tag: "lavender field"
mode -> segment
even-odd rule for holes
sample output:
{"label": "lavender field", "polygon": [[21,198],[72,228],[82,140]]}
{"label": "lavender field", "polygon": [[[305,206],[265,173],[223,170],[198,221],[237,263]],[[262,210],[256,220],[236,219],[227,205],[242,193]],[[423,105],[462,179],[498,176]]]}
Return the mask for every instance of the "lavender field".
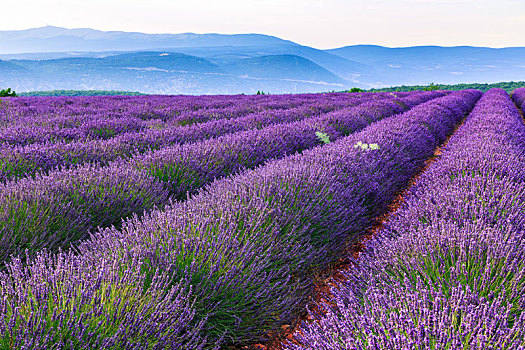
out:
{"label": "lavender field", "polygon": [[[423,91],[388,93],[337,93],[286,95],[82,97],[8,97],[0,101],[0,349],[511,349],[525,349],[525,126],[521,110],[525,109],[525,87],[508,94],[503,90]],[[319,283],[323,280],[333,287],[320,292]],[[290,329],[288,338],[282,337],[282,329]],[[358,241],[365,248],[355,251]]]}

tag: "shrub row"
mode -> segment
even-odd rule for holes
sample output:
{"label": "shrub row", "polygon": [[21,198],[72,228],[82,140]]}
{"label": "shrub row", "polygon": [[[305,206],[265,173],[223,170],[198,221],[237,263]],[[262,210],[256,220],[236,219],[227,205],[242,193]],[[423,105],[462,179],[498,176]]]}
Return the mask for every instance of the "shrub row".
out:
{"label": "shrub row", "polygon": [[26,250],[31,254],[43,248],[55,250],[87,237],[89,230],[99,227],[119,226],[123,218],[167,204],[171,197],[182,199],[216,178],[256,166],[269,159],[281,157],[291,153],[313,147],[321,143],[315,131],[328,132],[333,139],[360,129],[373,121],[402,111],[410,105],[417,104],[436,96],[429,93],[404,98],[403,108],[396,102],[375,102],[289,124],[280,124],[259,130],[238,133],[190,145],[176,146],[133,158],[128,162],[116,162],[106,166],[92,164],[50,172],[49,174],[9,182],[0,186],[0,236],[1,242],[0,257],[5,261],[11,254],[18,255]]}
{"label": "shrub row", "polygon": [[302,325],[302,333],[296,336],[302,345],[288,344],[288,349],[437,349],[521,349],[525,346],[525,126],[518,111],[504,90],[492,89],[485,94],[461,128],[453,135],[439,160],[430,166],[408,193],[406,201],[373,240],[357,262],[359,267],[346,272],[347,281],[332,290],[331,306],[326,303],[320,307],[327,312],[311,323]]}
{"label": "shrub row", "polygon": [[[128,220],[121,230],[111,229],[102,230],[80,246],[78,256],[72,252],[55,255],[43,252],[25,266],[19,259],[14,260],[0,280],[0,308],[3,312],[0,339],[18,348],[28,344],[37,349],[51,345],[50,339],[79,347],[96,346],[109,341],[113,348],[153,348],[172,347],[189,349],[263,340],[267,334],[292,321],[303,308],[312,290],[312,275],[339,257],[346,242],[363,231],[386,206],[471,108],[479,97],[479,91],[464,91],[425,103],[403,114],[377,122],[361,131],[324,146],[268,163],[264,166],[214,183],[187,201],[174,203],[162,211],[154,211],[142,217]],[[141,333],[139,325],[157,328],[158,336]],[[129,276],[125,284],[116,276]],[[178,303],[178,310],[165,299]],[[100,274],[101,266],[109,271]],[[378,146],[365,148],[364,143]]]}
{"label": "shrub row", "polygon": [[[287,109],[265,110],[235,118],[229,118],[225,117],[182,127],[178,123],[166,125],[160,129],[156,128],[140,129],[136,131],[121,133],[108,139],[85,139],[68,142],[54,142],[18,146],[4,145],[0,146],[0,181],[4,182],[8,180],[29,176],[33,176],[38,173],[46,173],[58,167],[69,167],[85,163],[100,163],[105,164],[118,159],[131,157],[139,153],[162,148],[169,145],[191,143],[231,133],[254,129],[260,129],[270,125],[295,121],[318,115],[339,108],[345,108],[382,97],[372,95],[366,95],[348,100],[344,98],[342,102],[323,105],[320,101],[315,105],[303,105]],[[13,133],[14,139],[21,139],[17,128],[8,128],[6,133]],[[84,137],[78,128],[68,130],[80,137]],[[136,115],[129,118],[137,119]],[[317,98],[322,101],[322,95]],[[106,133],[102,127],[102,133]],[[63,129],[56,132],[64,132]]]}

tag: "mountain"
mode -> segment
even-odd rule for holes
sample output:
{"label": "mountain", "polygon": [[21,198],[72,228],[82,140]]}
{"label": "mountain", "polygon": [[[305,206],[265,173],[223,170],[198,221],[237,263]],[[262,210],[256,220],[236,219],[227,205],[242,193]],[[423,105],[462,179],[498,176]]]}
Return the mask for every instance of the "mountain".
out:
{"label": "mountain", "polygon": [[521,47],[496,49],[492,48],[462,46],[456,47],[423,46],[400,48],[391,48],[369,45],[356,45],[326,51],[342,58],[351,59],[360,62],[365,62],[374,69],[373,74],[376,80],[371,83],[377,86],[400,85],[410,85],[435,82],[454,84],[458,83],[483,82],[493,82],[515,80],[523,80],[525,76],[525,48]]}
{"label": "mountain", "polygon": [[424,85],[432,82],[440,84],[511,81],[525,80],[525,47],[498,49],[466,46],[454,47],[425,46],[397,48],[368,45],[358,45],[322,50],[267,35],[255,34],[152,34],[112,31],[107,32],[87,28],[70,29],[48,26],[41,28],[13,31],[0,31],[0,87],[10,87],[18,91],[80,89],[140,91],[145,93],[174,94],[219,94],[252,93],[260,90],[276,93],[308,92],[342,90],[353,87],[369,88],[402,85]]}
{"label": "mountain", "polygon": [[260,86],[263,91],[275,91],[279,84],[289,84],[290,88],[285,92],[297,92],[307,90],[319,91],[334,90],[343,90],[349,83],[317,64],[305,58],[295,55],[269,55],[252,58],[246,58],[235,60],[228,60],[221,65],[221,68],[233,75],[246,80],[246,84]]}
{"label": "mountain", "polygon": [[13,31],[0,31],[0,54],[61,52],[78,51],[84,52],[89,51],[128,51],[190,47],[243,46],[259,46],[298,45],[292,42],[271,36],[258,34],[236,34],[232,35],[216,34],[196,34],[192,33],[174,34],[149,34],[133,32],[111,31],[101,31],[87,28],[69,29],[51,26],[46,27]]}
{"label": "mountain", "polygon": [[180,48],[172,50],[179,52],[206,58],[215,61],[223,62],[240,58],[250,58],[273,55],[296,55],[307,59],[325,68],[345,80],[351,80],[364,74],[368,74],[372,69],[365,63],[356,62],[350,58],[344,58],[326,51],[320,50],[306,46],[294,44],[296,45],[285,45],[263,46],[256,47],[252,46],[224,47],[208,47]]}
{"label": "mountain", "polygon": [[217,64],[206,59],[185,54],[169,52],[136,52],[102,57],[89,57],[63,58],[48,60],[20,60],[0,61],[0,86],[9,86],[16,91],[69,90],[118,90],[137,91],[156,94],[225,94],[254,93],[259,90],[276,93],[310,92],[345,89],[347,82],[315,63],[302,57],[291,55],[276,55],[229,60],[225,63]]}

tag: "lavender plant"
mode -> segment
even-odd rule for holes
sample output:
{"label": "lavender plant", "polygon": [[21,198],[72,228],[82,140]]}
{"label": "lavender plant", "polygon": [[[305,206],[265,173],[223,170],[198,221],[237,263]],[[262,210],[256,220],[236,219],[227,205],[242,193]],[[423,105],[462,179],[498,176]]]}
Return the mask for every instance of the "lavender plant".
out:
{"label": "lavender plant", "polygon": [[[259,130],[247,131],[199,143],[170,147],[163,150],[132,158],[129,163],[117,162],[105,167],[90,164],[70,169],[61,169],[45,175],[9,182],[0,188],[0,204],[4,213],[0,220],[0,238],[3,242],[0,253],[4,261],[12,254],[19,254],[26,249],[31,254],[43,248],[55,250],[87,237],[89,230],[98,227],[119,226],[122,219],[168,203],[168,195],[180,199],[185,199],[188,193],[194,193],[200,188],[218,178],[260,165],[269,159],[277,158],[318,145],[320,141],[313,137],[316,130],[323,130],[330,133],[333,140],[342,137],[334,128],[348,132],[356,131],[367,125],[365,120],[376,120],[401,111],[393,101],[369,103],[288,124],[280,124]],[[436,95],[423,93],[420,97],[410,96],[409,104],[418,104]]]}
{"label": "lavender plant", "polygon": [[[98,230],[73,253],[41,253],[29,258],[27,266],[16,258],[0,276],[0,339],[10,346],[44,348],[62,341],[65,347],[134,348],[207,348],[265,340],[269,332],[293,321],[302,310],[312,292],[312,277],[341,256],[342,249],[348,240],[363,232],[387,206],[397,193],[473,106],[481,93],[465,90],[417,106],[405,113],[376,122],[359,132],[322,146],[270,162],[258,168],[214,182],[184,202],[175,202],[165,208],[126,220],[121,227]],[[320,117],[313,125],[321,120],[334,121],[334,131],[352,130],[353,125],[366,125],[382,117],[379,107],[377,112],[357,121],[336,113]],[[381,145],[375,152],[364,152],[353,147],[358,141]],[[79,201],[90,202],[80,195]]]}
{"label": "lavender plant", "polygon": [[[297,107],[287,109],[263,110],[237,117],[213,119],[182,128],[178,123],[159,128],[146,128],[145,125],[137,124],[135,131],[121,132],[109,132],[117,136],[107,139],[82,139],[87,134],[79,128],[65,128],[57,130],[65,137],[72,139],[81,138],[72,142],[50,142],[17,146],[10,144],[0,145],[0,181],[4,182],[11,179],[32,176],[38,173],[47,173],[59,166],[68,167],[84,163],[99,163],[104,164],[123,158],[130,158],[138,153],[142,153],[175,144],[191,143],[231,133],[253,129],[258,129],[275,124],[297,121],[337,109],[358,105],[363,102],[374,100],[375,96],[349,99],[344,99],[336,104],[330,99],[330,103],[322,104],[322,95],[313,100],[315,105],[301,104]],[[40,135],[37,128],[29,133],[23,128],[13,126],[5,130],[5,138],[15,140],[19,143],[27,144],[31,140],[38,139],[45,140],[49,138],[49,134]],[[130,118],[142,117],[140,113],[130,113]],[[121,118],[124,125],[129,125],[125,118]],[[98,130],[102,124],[98,121]]]}
{"label": "lavender plant", "polygon": [[124,169],[118,164],[104,168],[93,165],[59,171],[32,179],[25,179],[0,185],[0,222],[1,260],[6,261],[11,254],[19,255],[27,249],[31,254],[43,248],[55,250],[59,247],[66,247],[72,242],[86,237],[89,230],[101,226],[119,225],[122,218],[167,202],[168,193],[158,181],[139,171],[132,169]]}
{"label": "lavender plant", "polygon": [[[0,325],[0,344],[2,348],[31,349],[65,348],[72,349],[121,349],[125,348],[140,349],[201,349],[214,346],[199,335],[206,320],[196,321],[192,295],[182,284],[171,286],[157,275],[147,281],[141,273],[140,263],[129,261],[126,269],[122,266],[116,268],[114,262],[106,259],[98,260],[96,266],[70,254],[52,256],[42,253],[25,267],[18,259],[8,265],[9,279],[2,279],[0,286],[7,297],[0,302],[0,309],[3,315]],[[71,279],[74,274],[77,278]]]}
{"label": "lavender plant", "polygon": [[[102,230],[78,248],[86,260],[104,256],[119,260],[129,251],[150,266],[149,271],[165,270],[176,282],[184,271],[192,271],[197,315],[213,312],[208,318],[205,334],[215,337],[224,334],[224,344],[264,340],[267,333],[293,320],[304,305],[311,292],[311,278],[321,267],[337,260],[347,240],[364,230],[409,179],[432,153],[445,129],[452,130],[479,97],[479,92],[466,91],[424,104],[402,115],[381,121],[354,135],[301,154],[270,162],[263,167],[214,183],[190,199],[125,223],[122,230]],[[352,147],[358,140],[376,140],[382,147],[376,152],[361,152]],[[423,122],[436,127],[435,137],[423,126]],[[178,270],[163,269],[167,266],[178,265]]]}
{"label": "lavender plant", "polygon": [[518,108],[522,110],[524,109],[525,99],[525,88],[518,88],[512,92],[512,99],[515,103]]}
{"label": "lavender plant", "polygon": [[357,263],[360,267],[345,274],[348,280],[332,290],[331,304],[321,305],[327,313],[316,315],[316,321],[303,325],[303,332],[296,337],[302,345],[287,344],[289,349],[359,349],[364,348],[387,349],[395,348],[416,349],[520,349],[525,347],[525,316],[524,309],[525,267],[524,260],[525,194],[523,165],[525,148],[525,127],[520,115],[504,90],[494,89],[485,94],[461,128],[452,136],[441,158],[428,169],[409,192],[406,202],[371,242]]}

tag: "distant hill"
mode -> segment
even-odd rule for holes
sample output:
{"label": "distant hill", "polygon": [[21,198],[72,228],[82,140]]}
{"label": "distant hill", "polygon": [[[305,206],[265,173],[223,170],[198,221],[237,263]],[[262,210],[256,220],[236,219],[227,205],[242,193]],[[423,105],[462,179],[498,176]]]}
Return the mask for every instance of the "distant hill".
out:
{"label": "distant hill", "polygon": [[307,59],[293,55],[279,55],[237,59],[219,63],[214,63],[204,58],[172,52],[134,52],[100,58],[91,57],[63,58],[48,60],[20,60],[0,61],[0,86],[10,87],[17,91],[78,90],[103,90],[136,91],[154,94],[223,94],[254,93],[259,90],[275,93],[286,93],[340,90],[347,86],[347,82],[322,67]]}
{"label": "distant hill", "polygon": [[247,84],[261,86],[264,91],[275,91],[272,85],[279,82],[285,82],[292,85],[292,92],[296,92],[301,91],[300,86],[315,85],[321,91],[324,89],[334,89],[345,86],[347,82],[324,68],[305,58],[294,55],[270,55],[229,61],[221,66],[224,70],[233,75],[245,80]]}
{"label": "distant hill", "polygon": [[372,67],[375,80],[372,85],[380,86],[405,85],[416,85],[439,81],[448,84],[466,83],[484,81],[488,83],[525,79],[525,47],[496,49],[492,48],[461,46],[457,47],[422,46],[418,47],[391,48],[369,45],[355,45],[326,51],[330,53],[348,59],[352,59],[359,62],[365,62]]}
{"label": "distant hill", "polygon": [[323,50],[295,44],[296,45],[282,45],[259,47],[248,46],[230,47],[201,47],[172,49],[174,51],[205,58],[214,62],[221,62],[234,61],[241,58],[251,58],[274,55],[293,55],[305,58],[321,66],[345,80],[352,81],[354,78],[369,74],[372,69],[366,63],[362,63],[335,55]]}
{"label": "distant hill", "polygon": [[218,34],[196,34],[192,33],[172,34],[150,34],[133,32],[111,31],[101,31],[88,28],[69,29],[51,26],[31,29],[11,31],[0,31],[0,46],[3,54],[64,52],[77,51],[83,52],[90,51],[127,51],[189,47],[240,46],[270,46],[286,44],[291,45],[297,45],[292,42],[268,35],[254,34],[236,34],[232,35]]}
{"label": "distant hill", "polygon": [[525,47],[497,49],[465,46],[455,47],[424,46],[400,48],[392,48],[370,45],[357,45],[327,50],[316,49],[272,36],[259,34],[150,34],[114,31],[106,32],[87,28],[71,29],[48,26],[42,28],[14,31],[0,31],[0,88],[11,87],[17,91],[76,90],[113,90],[163,94],[221,94],[254,93],[259,90],[275,93],[338,91],[356,87],[365,89],[398,86],[426,85],[432,82],[451,84],[483,82],[490,83],[525,80]]}

